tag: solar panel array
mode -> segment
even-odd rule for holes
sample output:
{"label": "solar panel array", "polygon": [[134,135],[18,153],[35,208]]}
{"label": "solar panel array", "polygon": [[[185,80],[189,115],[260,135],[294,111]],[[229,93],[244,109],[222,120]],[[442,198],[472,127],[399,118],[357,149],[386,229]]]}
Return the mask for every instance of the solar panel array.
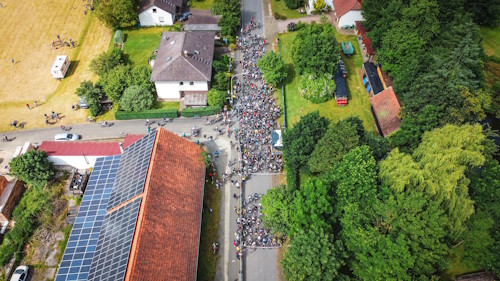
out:
{"label": "solar panel array", "polygon": [[55,280],[57,281],[82,280],[87,280],[93,257],[95,253],[101,227],[106,215],[106,208],[117,173],[121,155],[97,158],[89,180],[74,224]]}
{"label": "solar panel array", "polygon": [[138,198],[133,201],[106,215],[100,234],[96,252],[95,252],[88,277],[89,281],[93,280],[106,281],[124,280],[128,262],[140,205],[142,198]]}
{"label": "solar panel array", "polygon": [[110,210],[143,192],[144,184],[148,169],[156,134],[155,133],[151,133],[140,139],[127,148],[122,155],[116,181],[109,201],[107,209]]}

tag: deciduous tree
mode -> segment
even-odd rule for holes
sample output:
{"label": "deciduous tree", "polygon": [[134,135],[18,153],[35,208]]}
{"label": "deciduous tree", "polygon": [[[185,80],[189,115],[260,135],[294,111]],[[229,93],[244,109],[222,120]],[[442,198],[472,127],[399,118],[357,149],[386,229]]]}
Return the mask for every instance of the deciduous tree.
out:
{"label": "deciduous tree", "polygon": [[94,73],[100,76],[109,71],[118,65],[122,63],[121,52],[121,50],[117,48],[113,48],[111,51],[102,53],[91,61],[90,68]]}
{"label": "deciduous tree", "polygon": [[96,2],[97,4],[97,14],[98,18],[108,26],[114,29],[121,27],[129,27],[136,26],[138,22],[138,17],[137,13],[139,2],[135,0],[100,0]]}
{"label": "deciduous tree", "polygon": [[12,159],[9,164],[10,174],[18,178],[22,181],[30,185],[43,186],[54,177],[55,174],[52,163],[48,159],[48,157],[45,151],[38,151],[32,150],[23,154]]}
{"label": "deciduous tree", "polygon": [[207,94],[207,101],[208,105],[213,106],[217,106],[221,108],[224,105],[227,95],[225,91],[220,91],[214,88],[213,88],[209,90]]}
{"label": "deciduous tree", "polygon": [[314,103],[320,103],[325,102],[333,98],[334,92],[336,88],[336,85],[331,75],[324,75],[306,74],[301,77],[299,88],[299,91],[302,97]]}
{"label": "deciduous tree", "polygon": [[265,54],[258,62],[257,64],[261,71],[264,78],[268,84],[276,85],[281,82],[287,77],[287,73],[285,64],[281,56],[273,51],[270,51]]}

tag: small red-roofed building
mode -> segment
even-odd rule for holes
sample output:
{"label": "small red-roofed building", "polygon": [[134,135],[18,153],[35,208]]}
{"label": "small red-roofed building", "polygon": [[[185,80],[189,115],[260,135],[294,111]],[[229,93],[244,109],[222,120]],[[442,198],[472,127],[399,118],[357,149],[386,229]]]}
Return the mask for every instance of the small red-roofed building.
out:
{"label": "small red-roofed building", "polygon": [[401,123],[401,121],[398,115],[401,109],[400,103],[392,87],[388,87],[376,95],[370,98],[372,113],[374,117],[377,128],[379,132],[383,137],[387,137],[392,133],[398,130]]}
{"label": "small red-roofed building", "polygon": [[71,166],[78,169],[88,169],[94,166],[97,158],[107,156],[116,155],[121,153],[119,143],[117,142],[71,142],[49,141],[43,141],[38,149],[47,153],[49,161],[51,161],[54,165]]}

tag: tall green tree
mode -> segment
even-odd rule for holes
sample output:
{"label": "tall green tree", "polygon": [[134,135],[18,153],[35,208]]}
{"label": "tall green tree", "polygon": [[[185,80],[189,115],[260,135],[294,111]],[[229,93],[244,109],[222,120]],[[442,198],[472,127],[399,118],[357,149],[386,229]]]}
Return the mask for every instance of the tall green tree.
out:
{"label": "tall green tree", "polygon": [[401,128],[389,137],[390,141],[393,147],[398,147],[400,151],[410,153],[418,146],[424,133],[435,128],[440,124],[443,114],[444,109],[442,107],[433,105],[426,105],[419,114],[410,114],[403,118],[400,127]]}
{"label": "tall green tree", "polygon": [[103,91],[109,98],[115,102],[118,102],[123,94],[126,88],[130,86],[132,82],[131,67],[127,65],[118,65],[110,71],[104,75],[100,77],[99,83],[103,86]]}
{"label": "tall green tree", "polygon": [[285,185],[282,185],[268,190],[261,200],[263,217],[263,222],[267,227],[271,228],[273,232],[286,233],[290,227],[290,211],[293,200],[292,194],[289,193]]}
{"label": "tall green tree", "polygon": [[466,10],[471,13],[473,17],[475,22],[481,25],[492,27],[498,26],[500,15],[500,1],[496,0],[466,0]]}
{"label": "tall green tree", "polygon": [[320,180],[310,179],[296,193],[290,209],[290,225],[288,233],[293,236],[293,235],[301,230],[308,230],[314,227],[325,230],[327,232],[331,231],[333,208],[331,204],[332,200],[328,193],[328,186]]}
{"label": "tall green tree", "polygon": [[80,87],[76,89],[76,93],[79,97],[83,97],[87,99],[87,102],[92,116],[96,116],[102,113],[102,106],[100,102],[104,95],[104,93],[99,83],[94,84],[92,81],[86,80],[80,83]]}
{"label": "tall green tree", "polygon": [[136,26],[138,22],[138,18],[137,11],[139,6],[139,2],[135,0],[100,0],[96,2],[98,4],[96,9],[98,18],[103,22],[109,27],[115,29],[121,27],[131,27]]}
{"label": "tall green tree", "polygon": [[90,64],[90,68],[94,73],[98,75],[102,75],[106,73],[118,65],[122,63],[123,63],[121,56],[121,50],[117,48],[113,48],[111,51],[102,53],[97,57],[92,60]]}
{"label": "tall green tree", "polygon": [[334,236],[324,229],[313,226],[307,230],[300,230],[291,241],[290,245],[281,262],[286,280],[306,280],[310,281],[333,280],[348,280],[348,278],[338,271],[344,264],[345,255],[341,241],[334,242]]}
{"label": "tall green tree", "polygon": [[306,74],[322,75],[326,74],[333,75],[337,72],[337,66],[339,59],[339,47],[336,43],[335,32],[330,24],[321,24],[319,25],[313,22],[311,25],[307,25],[303,28],[299,30],[291,51],[294,64],[296,71],[300,74],[308,73]]}
{"label": "tall green tree", "polygon": [[286,5],[288,9],[297,9],[304,6],[304,0],[284,0],[285,4]]}
{"label": "tall green tree", "polygon": [[403,192],[409,190],[422,192],[435,200],[439,201],[448,218],[447,229],[451,239],[456,240],[464,229],[464,224],[474,211],[473,201],[469,198],[468,187],[470,181],[466,176],[466,172],[483,164],[485,160],[483,153],[485,136],[480,125],[464,125],[460,126],[450,125],[445,126],[424,134],[422,141],[412,156],[401,153],[397,149],[392,151],[389,157],[380,163],[380,177],[394,192]]}
{"label": "tall green tree", "polygon": [[334,164],[341,161],[344,156],[352,149],[360,145],[361,141],[355,124],[346,120],[344,120],[330,126],[322,139],[320,139],[309,159],[309,168],[312,173],[324,173],[331,170]]}
{"label": "tall green tree", "polygon": [[287,72],[285,63],[280,55],[274,52],[275,51],[270,51],[265,54],[257,63],[258,66],[261,71],[264,78],[268,84],[277,85],[283,81],[287,76]]}
{"label": "tall green tree", "polygon": [[48,159],[48,157],[45,151],[38,151],[32,150],[23,154],[12,159],[9,164],[10,174],[18,178],[22,181],[30,185],[39,186],[43,186],[54,177],[55,174],[52,163]]}
{"label": "tall green tree", "polygon": [[[298,174],[299,170],[307,167],[308,161],[318,142],[324,135],[328,128],[329,120],[324,117],[320,116],[318,110],[307,114],[300,119],[293,127],[288,129],[283,135],[283,141],[284,147],[283,151],[285,163],[288,169],[286,174]],[[299,185],[296,182],[294,183],[288,182],[289,189]],[[295,177],[295,180],[299,179]]]}

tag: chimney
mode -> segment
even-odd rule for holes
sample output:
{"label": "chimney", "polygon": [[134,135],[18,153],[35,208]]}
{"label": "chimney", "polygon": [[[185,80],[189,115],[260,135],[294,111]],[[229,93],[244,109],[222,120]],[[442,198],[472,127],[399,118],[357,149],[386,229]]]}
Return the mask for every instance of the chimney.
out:
{"label": "chimney", "polygon": [[119,143],[120,153],[124,154],[123,153],[124,149],[123,148],[123,144],[121,142]]}
{"label": "chimney", "polygon": [[185,57],[188,57],[188,51],[186,50],[183,51]]}

